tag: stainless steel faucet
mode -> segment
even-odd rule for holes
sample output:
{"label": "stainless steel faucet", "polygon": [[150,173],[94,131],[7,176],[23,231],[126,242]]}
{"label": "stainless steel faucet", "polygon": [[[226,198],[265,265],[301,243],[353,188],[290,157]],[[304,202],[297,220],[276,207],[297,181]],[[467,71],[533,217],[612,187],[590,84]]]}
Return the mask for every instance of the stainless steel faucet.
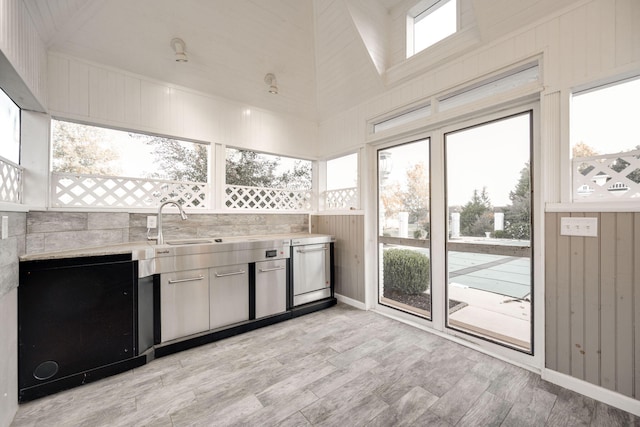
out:
{"label": "stainless steel faucet", "polygon": [[175,205],[178,209],[182,220],[186,220],[187,216],[182,207],[177,201],[173,200],[168,200],[161,204],[158,210],[157,217],[157,224],[158,234],[154,237],[147,234],[148,240],[157,240],[158,245],[164,244],[162,216],[162,210],[166,205],[171,204]]}

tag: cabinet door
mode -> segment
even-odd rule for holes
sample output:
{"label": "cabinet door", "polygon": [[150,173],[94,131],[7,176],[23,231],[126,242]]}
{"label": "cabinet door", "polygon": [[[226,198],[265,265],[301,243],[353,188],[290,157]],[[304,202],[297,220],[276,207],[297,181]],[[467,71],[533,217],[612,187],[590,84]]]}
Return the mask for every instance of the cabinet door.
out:
{"label": "cabinet door", "polygon": [[220,267],[215,267],[210,269],[210,290],[209,294],[210,302],[210,313],[209,318],[210,328],[213,329],[239,322],[249,320],[249,283],[248,264],[235,265]]}
{"label": "cabinet door", "polygon": [[255,263],[256,272],[255,276],[256,284],[256,314],[256,318],[259,318],[286,311],[286,260],[281,259],[279,260],[259,262]]}
{"label": "cabinet door", "polygon": [[199,269],[180,272],[161,274],[161,341],[163,342],[201,332],[209,330],[209,273],[207,269]]}
{"label": "cabinet door", "polygon": [[70,266],[56,265],[68,260],[62,260],[57,263],[48,261],[43,264],[52,264],[50,268],[44,268],[36,263],[26,263],[20,266],[20,285],[18,289],[18,329],[19,385],[21,389],[53,381],[130,358],[135,355],[135,310],[134,303],[135,263],[130,261],[89,264]]}

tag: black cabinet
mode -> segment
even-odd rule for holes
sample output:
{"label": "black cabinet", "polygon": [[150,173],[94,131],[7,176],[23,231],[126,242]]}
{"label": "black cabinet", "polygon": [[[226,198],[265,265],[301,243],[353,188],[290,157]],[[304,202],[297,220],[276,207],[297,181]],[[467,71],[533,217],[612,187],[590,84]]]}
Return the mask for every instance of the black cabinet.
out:
{"label": "black cabinet", "polygon": [[139,294],[138,290],[137,265],[130,255],[110,255],[97,257],[21,262],[20,267],[20,280],[18,292],[18,376],[20,401],[25,401],[117,373],[145,363],[147,359],[135,357],[139,354],[138,325],[142,322],[152,324],[138,319]]}

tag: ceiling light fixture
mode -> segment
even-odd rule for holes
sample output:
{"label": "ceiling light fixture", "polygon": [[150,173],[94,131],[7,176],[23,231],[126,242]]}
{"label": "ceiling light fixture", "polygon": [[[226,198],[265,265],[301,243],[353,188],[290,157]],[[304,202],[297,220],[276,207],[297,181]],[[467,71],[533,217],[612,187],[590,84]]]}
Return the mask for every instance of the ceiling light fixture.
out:
{"label": "ceiling light fixture", "polygon": [[266,73],[264,80],[266,84],[270,85],[269,89],[269,93],[274,94],[278,94],[278,90],[276,78],[274,74],[272,73],[268,73],[267,75]]}
{"label": "ceiling light fixture", "polygon": [[170,45],[173,49],[175,53],[175,62],[188,62],[188,58],[185,50],[186,48],[185,42],[179,38],[173,38],[170,43]]}

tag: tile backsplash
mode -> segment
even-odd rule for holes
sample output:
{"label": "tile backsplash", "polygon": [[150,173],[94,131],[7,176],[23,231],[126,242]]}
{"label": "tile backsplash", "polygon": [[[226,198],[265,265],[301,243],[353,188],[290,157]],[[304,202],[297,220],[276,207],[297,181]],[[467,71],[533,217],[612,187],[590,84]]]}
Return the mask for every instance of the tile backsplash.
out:
{"label": "tile backsplash", "polygon": [[10,291],[18,286],[18,273],[19,269],[18,262],[18,257],[25,253],[25,230],[26,214],[21,212],[0,212],[0,218],[6,216],[8,219],[8,236],[0,240],[0,298],[9,293]]}
{"label": "tile backsplash", "polygon": [[[32,254],[46,252],[125,243],[147,240],[146,218],[152,214],[125,213],[117,212],[69,212],[31,211],[26,214],[26,254]],[[209,214],[189,213],[188,220],[182,221],[178,214],[163,213],[163,234],[166,239],[200,238],[226,236],[261,235],[308,232],[309,216],[305,214]],[[152,230],[153,236],[156,230]]]}

